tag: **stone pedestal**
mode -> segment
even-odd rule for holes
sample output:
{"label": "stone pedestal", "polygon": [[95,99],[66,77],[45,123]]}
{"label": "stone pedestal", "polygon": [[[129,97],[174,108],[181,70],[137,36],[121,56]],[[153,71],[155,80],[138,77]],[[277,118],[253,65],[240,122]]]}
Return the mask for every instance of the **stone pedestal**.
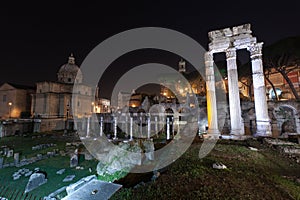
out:
{"label": "stone pedestal", "polygon": [[249,47],[248,50],[250,51],[252,67],[253,78],[254,98],[255,105],[256,121],[257,128],[256,131],[255,136],[264,136],[262,137],[270,136],[272,135],[271,131],[270,120],[268,114],[268,107],[267,103],[265,85],[265,81],[263,72],[262,57],[262,51],[261,53],[263,43],[256,43]]}
{"label": "stone pedestal", "polygon": [[220,135],[220,133],[218,129],[217,108],[216,103],[215,81],[214,69],[213,62],[213,54],[210,52],[206,52],[205,55],[205,61],[206,75],[206,79],[207,99],[207,105],[208,125],[208,132],[206,132],[210,135]]}

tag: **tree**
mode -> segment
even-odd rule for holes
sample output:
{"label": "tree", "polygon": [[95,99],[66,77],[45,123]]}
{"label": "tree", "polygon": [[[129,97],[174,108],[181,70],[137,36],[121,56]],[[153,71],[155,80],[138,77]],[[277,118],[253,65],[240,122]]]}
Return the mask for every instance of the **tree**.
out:
{"label": "tree", "polygon": [[[273,69],[281,74],[288,84],[296,100],[300,101],[300,97],[295,88],[294,85],[290,79],[288,75],[290,72],[298,68],[299,59],[293,54],[285,52],[283,53],[264,57],[264,67],[265,71],[269,72]],[[276,93],[274,86],[272,86],[274,92]]]}
{"label": "tree", "polygon": [[275,100],[278,101],[279,101],[279,97],[277,93],[276,89],[274,85],[271,81],[269,77],[270,77],[271,73],[271,69],[266,67],[264,71],[264,76],[265,78],[271,86],[273,91],[275,95]]}

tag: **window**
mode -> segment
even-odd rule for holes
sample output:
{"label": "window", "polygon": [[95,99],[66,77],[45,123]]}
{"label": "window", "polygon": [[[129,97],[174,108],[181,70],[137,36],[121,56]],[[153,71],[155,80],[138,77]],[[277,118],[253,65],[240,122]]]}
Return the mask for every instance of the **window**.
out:
{"label": "window", "polygon": [[80,105],[80,101],[78,101],[77,104],[78,108]]}
{"label": "window", "polygon": [[68,82],[71,82],[71,78],[68,78]]}
{"label": "window", "polygon": [[6,102],[7,100],[7,95],[3,95],[3,102]]}

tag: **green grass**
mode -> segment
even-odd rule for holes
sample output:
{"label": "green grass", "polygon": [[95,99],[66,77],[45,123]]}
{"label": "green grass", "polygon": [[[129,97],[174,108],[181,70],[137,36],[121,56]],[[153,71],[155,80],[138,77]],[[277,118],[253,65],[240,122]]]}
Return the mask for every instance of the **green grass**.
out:
{"label": "green grass", "polygon": [[[40,198],[45,196],[64,186],[66,186],[77,181],[83,177],[94,174],[96,174],[96,167],[98,162],[96,160],[86,161],[85,162],[81,155],[79,158],[79,166],[84,167],[84,170],[77,170],[69,167],[70,163],[70,156],[56,156],[51,158],[39,161],[38,162],[23,166],[20,168],[27,168],[33,170],[37,167],[39,167],[41,171],[45,171],[47,174],[47,183],[28,193],[32,194]],[[37,138],[33,139],[29,137],[11,137],[1,138],[0,142],[0,146],[6,145],[14,149],[14,152],[20,152],[21,154],[20,159],[23,155],[27,158],[34,156],[39,153],[43,153],[44,154],[51,150],[56,149],[65,150],[65,142],[73,142],[68,138],[63,138],[55,139],[50,136]],[[12,190],[24,191],[28,181],[30,177],[25,177],[23,176],[18,180],[13,181],[12,174],[20,169],[16,167],[7,167],[9,168],[0,169],[0,186],[6,185],[5,186]],[[57,144],[57,146],[37,151],[31,151],[32,146],[39,144],[46,144],[48,143],[53,143]],[[65,183],[61,181],[68,175],[72,175],[72,174],[76,175],[73,181]],[[63,175],[57,175],[55,172],[63,168],[67,169]],[[90,167],[92,169],[92,173],[88,172]],[[5,158],[5,162],[9,161],[9,159]]]}
{"label": "green grass", "polygon": [[[144,186],[136,188],[121,188],[118,192],[113,195],[112,199],[194,199],[288,199],[299,199],[300,189],[300,185],[294,181],[283,178],[283,175],[296,176],[300,177],[300,165],[295,163],[287,158],[281,156],[278,152],[268,148],[255,141],[251,143],[255,147],[259,148],[259,151],[252,151],[247,147],[248,141],[241,142],[227,141],[219,141],[211,153],[206,157],[200,160],[198,154],[202,142],[195,142],[180,158],[170,165],[164,173],[154,182],[149,182]],[[212,168],[212,164],[216,162],[221,162],[229,168],[225,170],[217,170]]]}
{"label": "green grass", "polygon": [[[121,188],[118,192],[113,195],[111,199],[186,199],[296,199],[300,199],[300,184],[295,181],[296,178],[300,178],[300,165],[290,159],[282,156],[279,152],[264,145],[255,140],[235,142],[236,141],[223,141],[219,140],[214,149],[204,159],[199,159],[198,155],[202,142],[196,139],[188,150],[178,159],[166,168],[166,169],[156,181],[151,181],[142,186],[135,188]],[[79,165],[84,167],[84,170],[78,170],[69,168],[69,156],[57,156],[31,164],[23,167],[32,170],[37,167],[46,172],[48,176],[48,182],[29,193],[38,197],[42,197],[64,186],[74,182],[87,175],[96,174],[97,160],[83,161],[81,156]],[[37,144],[48,143],[54,143],[58,145],[53,148],[65,149],[65,142],[72,142],[72,138],[63,138],[55,139],[49,136],[32,139],[30,135],[29,137],[9,137],[0,139],[0,146],[7,145],[28,158],[42,152],[51,151],[51,148],[32,152],[31,147]],[[19,180],[13,181],[12,174],[20,168],[9,167],[0,170],[0,188],[2,184],[13,190],[24,191],[29,178],[22,176]],[[212,168],[212,164],[216,162],[221,162],[227,166],[228,170],[217,170]],[[72,182],[64,183],[62,181],[66,176],[73,174],[77,176]],[[63,168],[67,169],[63,175],[57,175],[56,171]],[[260,151],[251,151],[248,146],[256,147]],[[89,167],[93,170],[91,174],[89,171]],[[126,182],[126,177],[122,179]]]}

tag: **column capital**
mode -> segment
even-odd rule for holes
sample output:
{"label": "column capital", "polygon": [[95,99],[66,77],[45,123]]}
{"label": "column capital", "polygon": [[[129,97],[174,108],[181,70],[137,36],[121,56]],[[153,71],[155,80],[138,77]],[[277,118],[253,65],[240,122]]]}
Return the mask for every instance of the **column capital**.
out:
{"label": "column capital", "polygon": [[250,53],[250,56],[252,60],[259,59],[261,59],[262,55],[262,50],[263,42],[259,42],[261,43],[256,43],[248,47],[247,49]]}
{"label": "column capital", "polygon": [[234,48],[228,48],[226,51],[226,60],[232,59],[236,59],[236,49]]}
{"label": "column capital", "polygon": [[205,52],[204,56],[205,62],[213,62],[213,53],[210,51],[206,52]]}

